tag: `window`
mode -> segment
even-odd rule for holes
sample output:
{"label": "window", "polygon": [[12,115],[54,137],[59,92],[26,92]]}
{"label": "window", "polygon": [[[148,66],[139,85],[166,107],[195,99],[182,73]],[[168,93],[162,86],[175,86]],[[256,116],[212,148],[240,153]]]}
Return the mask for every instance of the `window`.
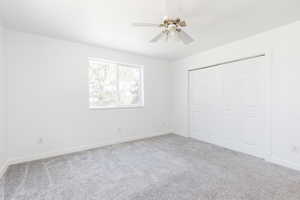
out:
{"label": "window", "polygon": [[110,61],[95,59],[89,59],[89,98],[90,108],[115,108],[138,107],[143,106],[143,67],[139,66],[126,64],[122,64]]}

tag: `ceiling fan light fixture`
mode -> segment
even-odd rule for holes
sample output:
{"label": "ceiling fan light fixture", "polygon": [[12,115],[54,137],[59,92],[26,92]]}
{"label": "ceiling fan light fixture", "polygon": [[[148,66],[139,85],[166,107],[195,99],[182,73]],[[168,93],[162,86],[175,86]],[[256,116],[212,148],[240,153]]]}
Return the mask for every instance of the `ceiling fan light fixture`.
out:
{"label": "ceiling fan light fixture", "polygon": [[173,24],[168,26],[168,30],[170,34],[170,36],[174,36],[176,34],[177,30],[177,26]]}
{"label": "ceiling fan light fixture", "polygon": [[162,23],[160,24],[140,23],[135,23],[132,25],[137,26],[149,27],[153,26],[160,27],[162,32],[150,41],[151,43],[161,41],[161,40],[166,41],[172,40],[173,41],[181,41],[186,45],[191,43],[195,40],[193,38],[189,36],[186,32],[182,30],[182,28],[187,26],[186,22],[185,21],[180,19],[181,18],[170,18],[166,16],[165,16]]}

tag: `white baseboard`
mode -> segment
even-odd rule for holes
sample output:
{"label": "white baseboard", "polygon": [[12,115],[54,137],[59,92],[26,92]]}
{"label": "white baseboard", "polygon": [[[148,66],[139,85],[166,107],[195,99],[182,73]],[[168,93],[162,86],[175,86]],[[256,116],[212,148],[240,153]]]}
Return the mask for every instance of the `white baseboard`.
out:
{"label": "white baseboard", "polygon": [[9,166],[9,162],[7,159],[6,163],[5,161],[3,165],[0,169],[0,179],[1,179],[7,170]]}
{"label": "white baseboard", "polygon": [[189,138],[191,137],[185,134],[182,134],[174,132],[172,132],[173,134],[184,137]]}
{"label": "white baseboard", "polygon": [[296,164],[292,162],[288,161],[272,156],[270,160],[266,160],[269,162],[279,165],[292,169],[300,171],[300,165],[298,164]]}
{"label": "white baseboard", "polygon": [[[273,155],[266,159],[265,158],[264,156],[256,156],[256,157],[265,159],[266,160],[264,161],[279,165],[283,167],[289,168],[291,169],[300,171],[300,165],[287,160],[281,159]],[[238,152],[239,152],[253,156],[255,156],[255,153],[251,154],[248,153],[248,151],[243,151],[243,149],[237,147],[232,144],[227,145],[225,144],[220,144],[214,141],[209,141],[211,142],[206,142],[215,145],[232,150]],[[192,137],[191,137],[192,139],[196,139],[200,141],[202,141],[196,138]]]}
{"label": "white baseboard", "polygon": [[27,162],[44,159],[63,155],[79,152],[87,150],[93,149],[110,145],[128,142],[143,139],[149,138],[162,135],[170,134],[170,132],[166,132],[168,133],[154,133],[146,135],[137,135],[126,138],[121,139],[123,140],[117,141],[112,141],[114,140],[106,141],[102,141],[104,142],[88,145],[83,145],[75,147],[68,148],[57,151],[48,152],[40,154],[38,154],[30,156],[21,157],[10,159],[8,163],[10,165],[22,163]]}
{"label": "white baseboard", "polygon": [[[10,165],[22,163],[27,162],[54,157],[64,155],[78,152],[92,149],[106,146],[121,143],[129,142],[137,140],[149,138],[162,135],[170,134],[172,132],[168,132],[166,133],[156,133],[150,134],[146,136],[139,136],[139,135],[128,138],[121,141],[107,141],[96,144],[88,145],[84,145],[76,147],[73,147],[65,149],[58,151],[48,152],[40,154],[37,154],[32,156],[22,157],[11,159],[5,162],[3,166],[0,169],[0,178],[3,176],[9,166]],[[280,159],[273,156],[273,157],[266,161],[283,166],[289,168],[300,171],[300,165],[293,163],[292,162]],[[186,137],[188,137],[180,134],[174,133],[174,134]]]}

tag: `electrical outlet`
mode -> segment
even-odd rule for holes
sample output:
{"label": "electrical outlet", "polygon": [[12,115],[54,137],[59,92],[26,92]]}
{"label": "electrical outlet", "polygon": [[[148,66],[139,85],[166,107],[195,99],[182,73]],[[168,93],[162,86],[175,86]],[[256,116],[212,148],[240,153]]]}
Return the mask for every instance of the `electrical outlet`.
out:
{"label": "electrical outlet", "polygon": [[43,144],[44,142],[43,138],[40,138],[37,140],[37,144]]}
{"label": "electrical outlet", "polygon": [[294,153],[300,153],[300,147],[298,146],[292,146],[291,151]]}

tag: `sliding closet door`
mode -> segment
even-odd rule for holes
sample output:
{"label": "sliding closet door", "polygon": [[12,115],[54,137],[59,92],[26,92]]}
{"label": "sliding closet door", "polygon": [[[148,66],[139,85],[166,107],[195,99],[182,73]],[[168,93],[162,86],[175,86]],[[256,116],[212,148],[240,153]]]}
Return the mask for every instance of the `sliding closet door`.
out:
{"label": "sliding closet door", "polygon": [[191,137],[207,142],[216,144],[253,155],[260,157],[266,157],[268,152],[267,111],[266,69],[264,57],[260,57],[232,63],[210,68],[202,69],[190,72],[190,131]]}
{"label": "sliding closet door", "polygon": [[222,90],[221,85],[220,69],[216,68],[212,68],[210,69],[206,69],[194,71],[190,73],[190,130],[191,136],[206,142],[210,142],[222,131],[220,126],[218,126],[222,123],[221,119],[220,114],[222,108],[221,101]]}

